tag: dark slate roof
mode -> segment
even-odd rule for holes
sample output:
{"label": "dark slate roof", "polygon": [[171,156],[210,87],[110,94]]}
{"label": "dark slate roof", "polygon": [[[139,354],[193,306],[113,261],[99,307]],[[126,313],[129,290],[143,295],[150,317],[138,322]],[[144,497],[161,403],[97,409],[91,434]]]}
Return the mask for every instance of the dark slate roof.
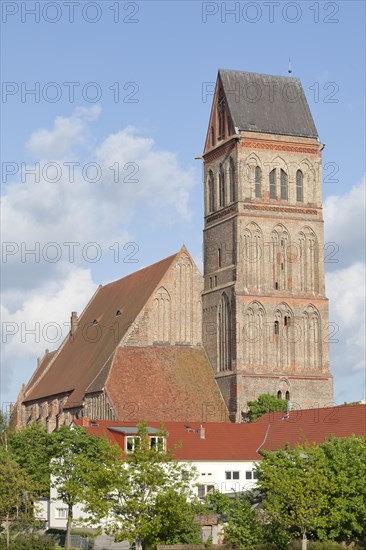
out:
{"label": "dark slate roof", "polygon": [[220,69],[219,73],[234,126],[241,130],[277,134],[317,138],[318,134],[300,80],[296,78]]}

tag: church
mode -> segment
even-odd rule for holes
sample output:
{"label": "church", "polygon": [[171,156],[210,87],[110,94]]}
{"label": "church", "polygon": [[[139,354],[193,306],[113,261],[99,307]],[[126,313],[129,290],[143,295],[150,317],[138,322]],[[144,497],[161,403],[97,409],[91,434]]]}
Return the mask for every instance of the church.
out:
{"label": "church", "polygon": [[81,314],[72,311],[69,334],[57,350],[45,353],[28,383],[23,386],[13,410],[14,423],[21,427],[35,420],[41,420],[49,431],[83,417],[96,420],[184,422],[242,422],[249,402],[265,392],[290,401],[292,408],[322,407],[333,404],[333,379],[330,372],[328,334],[328,301],[325,295],[324,272],[324,239],[322,205],[321,143],[300,81],[295,78],[219,69],[202,160],[204,164],[204,272],[202,276],[185,246],[175,254],[128,276],[98,288]]}

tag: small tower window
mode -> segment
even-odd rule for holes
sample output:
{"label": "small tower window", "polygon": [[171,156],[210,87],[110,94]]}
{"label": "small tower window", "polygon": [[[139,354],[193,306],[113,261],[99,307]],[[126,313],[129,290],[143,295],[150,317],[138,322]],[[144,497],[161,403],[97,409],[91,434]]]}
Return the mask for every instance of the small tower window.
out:
{"label": "small tower window", "polygon": [[282,393],[280,389],[277,393],[277,397],[278,399],[282,399]]}
{"label": "small tower window", "polygon": [[209,288],[212,288],[213,284],[212,286],[212,277],[209,277]]}
{"label": "small tower window", "polygon": [[269,177],[270,197],[272,199],[276,199],[276,169],[274,169],[270,172]]}
{"label": "small tower window", "polygon": [[281,193],[281,199],[284,200],[288,200],[288,177],[285,171],[281,169],[280,175]]}
{"label": "small tower window", "polygon": [[278,290],[279,288],[278,282],[275,282],[275,290]]}
{"label": "small tower window", "polygon": [[215,184],[214,175],[212,171],[212,170],[209,171],[208,184],[208,202],[209,212],[214,212],[215,208]]}
{"label": "small tower window", "polygon": [[288,391],[286,391],[285,398],[288,402],[290,399],[290,392]]}
{"label": "small tower window", "polygon": [[217,284],[217,276],[214,276],[214,285],[216,288]]}
{"label": "small tower window", "polygon": [[261,172],[261,168],[258,166],[256,166],[255,171],[255,197],[257,198],[261,198],[262,193],[261,190],[261,176],[262,178]]}
{"label": "small tower window", "polygon": [[303,202],[303,174],[301,170],[298,170],[296,174],[296,200],[299,202]]}
{"label": "small tower window", "polygon": [[220,164],[219,175],[219,195],[220,205],[221,207],[225,206],[226,202],[225,183],[225,176],[224,169],[222,164]]}
{"label": "small tower window", "polygon": [[285,316],[284,319],[284,326],[289,326],[290,324],[290,318],[289,316]]}
{"label": "small tower window", "polygon": [[218,267],[220,268],[222,263],[221,248],[218,248]]}
{"label": "small tower window", "polygon": [[274,323],[274,334],[277,335],[279,334],[279,322],[277,319]]}
{"label": "small tower window", "polygon": [[235,187],[235,166],[234,161],[231,157],[230,160],[230,200],[231,202],[235,202],[236,198]]}
{"label": "small tower window", "polygon": [[211,128],[211,145],[214,146],[215,144],[215,131],[213,125]]}

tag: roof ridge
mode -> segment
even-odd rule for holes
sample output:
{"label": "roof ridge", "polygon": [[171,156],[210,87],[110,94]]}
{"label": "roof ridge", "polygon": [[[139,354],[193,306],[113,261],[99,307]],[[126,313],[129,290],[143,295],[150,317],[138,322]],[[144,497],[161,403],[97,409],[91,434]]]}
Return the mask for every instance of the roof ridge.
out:
{"label": "roof ridge", "polygon": [[219,74],[221,72],[241,73],[240,74],[252,75],[268,77],[281,78],[298,81],[301,85],[301,79],[298,77],[283,75],[276,75],[267,73],[263,73],[251,71],[245,71],[234,69],[229,69],[219,68],[218,70]]}
{"label": "roof ridge", "polygon": [[154,263],[137,270],[125,276],[110,282],[104,285],[100,285],[103,289],[116,283],[129,278],[137,274],[137,273],[141,273],[148,269],[149,269],[169,260],[170,260],[170,264],[173,260],[181,251],[179,251],[167,257]]}

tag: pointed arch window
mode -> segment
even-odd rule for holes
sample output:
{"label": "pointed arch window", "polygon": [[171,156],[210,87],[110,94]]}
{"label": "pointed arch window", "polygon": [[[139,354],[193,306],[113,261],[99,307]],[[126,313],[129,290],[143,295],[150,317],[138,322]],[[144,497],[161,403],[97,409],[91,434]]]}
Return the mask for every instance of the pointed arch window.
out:
{"label": "pointed arch window", "polygon": [[290,392],[288,391],[286,391],[285,398],[288,402],[290,399]]}
{"label": "pointed arch window", "polygon": [[257,198],[261,198],[262,194],[261,187],[261,180],[262,176],[261,169],[259,166],[256,166],[255,171],[255,197]]}
{"label": "pointed arch window", "polygon": [[209,171],[208,184],[208,200],[209,212],[214,212],[215,208],[215,186],[214,175],[212,170]]}
{"label": "pointed arch window", "polygon": [[284,200],[288,200],[288,177],[286,172],[282,169],[281,168],[280,175],[280,181],[281,195],[281,199]]}
{"label": "pointed arch window", "polygon": [[233,159],[231,157],[230,159],[230,202],[235,202],[236,198],[235,187],[235,164]]}
{"label": "pointed arch window", "polygon": [[270,172],[269,176],[269,180],[270,196],[271,199],[276,199],[276,169],[274,169]]}
{"label": "pointed arch window", "polygon": [[279,335],[279,322],[277,319],[274,323],[274,333],[275,335]]}
{"label": "pointed arch window", "polygon": [[232,366],[231,361],[231,311],[228,297],[224,294],[221,298],[219,303],[217,320],[218,324],[218,351],[217,358],[219,371],[231,370]]}
{"label": "pointed arch window", "polygon": [[224,96],[222,91],[221,90],[218,100],[218,110],[219,132],[218,139],[220,140],[225,139],[225,96]]}
{"label": "pointed arch window", "polygon": [[304,198],[303,197],[303,174],[301,170],[297,170],[296,175],[296,200],[299,202],[303,202]]}
{"label": "pointed arch window", "polygon": [[220,164],[219,173],[219,199],[220,207],[221,207],[225,206],[226,202],[225,183],[225,176],[224,169],[222,164]]}

